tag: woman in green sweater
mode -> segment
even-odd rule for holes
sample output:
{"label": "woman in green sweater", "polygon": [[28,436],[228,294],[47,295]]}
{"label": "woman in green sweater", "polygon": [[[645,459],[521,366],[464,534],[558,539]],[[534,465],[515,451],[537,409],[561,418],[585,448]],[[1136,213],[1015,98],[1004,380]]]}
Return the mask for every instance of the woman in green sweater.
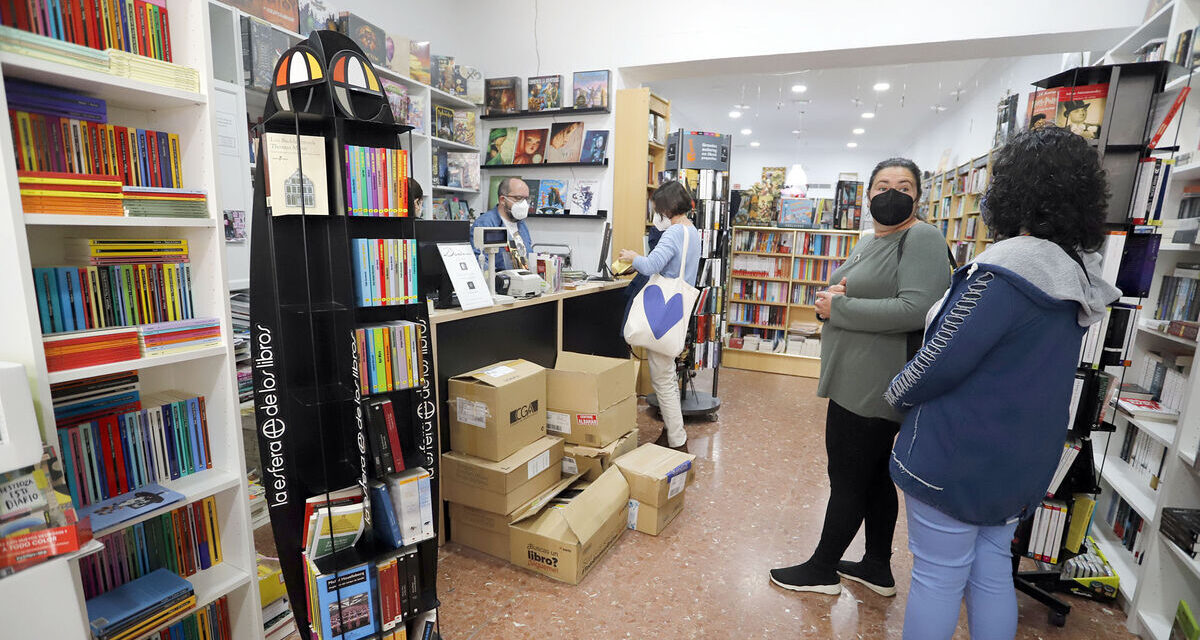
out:
{"label": "woman in green sweater", "polygon": [[[945,239],[938,229],[916,219],[916,203],[920,197],[920,170],[910,159],[894,158],[879,163],[871,174],[868,193],[870,212],[874,220],[874,236],[864,236],[842,266],[831,276],[831,288],[817,294],[816,313],[824,323],[818,396],[829,398],[826,422],[826,444],[830,490],[821,539],[811,558],[806,563],[770,571],[772,583],[789,590],[836,594],[841,593],[840,576],[861,582],[884,597],[896,594],[890,566],[892,542],[898,511],[897,492],[888,472],[889,455],[903,415],[882,399],[893,377],[902,369],[910,357],[909,336],[915,333],[917,347],[926,314],[948,289],[952,266]],[[866,552],[861,562],[841,561],[842,555],[865,522]]]}

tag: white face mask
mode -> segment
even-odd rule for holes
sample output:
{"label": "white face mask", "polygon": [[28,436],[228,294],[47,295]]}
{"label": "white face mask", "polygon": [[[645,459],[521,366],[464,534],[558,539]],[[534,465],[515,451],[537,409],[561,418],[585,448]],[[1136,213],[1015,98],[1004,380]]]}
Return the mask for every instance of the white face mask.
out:
{"label": "white face mask", "polygon": [[526,218],[529,212],[530,207],[528,201],[523,200],[515,203],[510,208],[510,215],[515,220],[522,220]]}
{"label": "white face mask", "polygon": [[657,213],[656,212],[653,225],[660,231],[664,231],[664,232],[672,226],[672,223],[670,219],[665,217]]}

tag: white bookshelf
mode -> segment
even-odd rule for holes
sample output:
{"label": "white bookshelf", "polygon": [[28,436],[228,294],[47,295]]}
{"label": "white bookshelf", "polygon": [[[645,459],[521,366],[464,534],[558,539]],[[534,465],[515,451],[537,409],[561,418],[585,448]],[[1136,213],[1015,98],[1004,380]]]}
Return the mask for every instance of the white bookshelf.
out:
{"label": "white bookshelf", "polygon": [[[209,5],[189,0],[168,0],[174,61],[199,71],[201,91],[192,93],[8,53],[0,53],[0,74],[52,84],[107,100],[109,123],[176,132],[181,137],[184,187],[207,191],[210,217],[206,219],[172,219],[38,215],[24,216],[21,209],[14,154],[0,154],[0,267],[7,276],[0,279],[0,297],[7,307],[0,317],[0,360],[20,362],[28,372],[39,424],[16,426],[40,430],[45,441],[57,444],[50,394],[50,383],[118,371],[139,370],[143,395],[176,388],[205,396],[213,468],[164,484],[184,494],[184,501],[168,506],[168,511],[210,496],[216,499],[224,561],[191,577],[200,607],[225,595],[228,599],[234,638],[261,638],[262,626],[247,490],[232,348],[224,235],[219,206],[217,113],[214,104]],[[63,239],[89,237],[186,238],[189,243],[196,316],[221,318],[222,343],[191,352],[51,373],[47,371],[32,275],[33,266],[61,264]],[[19,622],[22,637],[80,639],[90,638],[77,557],[62,557],[0,580],[0,620]],[[5,112],[0,148],[12,150],[11,129]],[[0,86],[0,100],[7,100]]]}

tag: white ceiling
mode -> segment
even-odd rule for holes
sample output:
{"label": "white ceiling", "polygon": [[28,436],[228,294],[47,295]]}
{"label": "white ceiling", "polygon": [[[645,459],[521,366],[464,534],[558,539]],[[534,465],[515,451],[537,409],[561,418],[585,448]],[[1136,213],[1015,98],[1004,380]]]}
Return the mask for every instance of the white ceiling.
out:
{"label": "white ceiling", "polygon": [[[742,74],[660,80],[649,83],[655,92],[671,100],[672,126],[734,134],[735,147],[748,148],[751,141],[760,142],[759,152],[815,151],[846,152],[848,142],[859,143],[855,151],[874,157],[901,152],[922,129],[951,114],[968,100],[989,68],[1002,68],[1007,61],[981,59],[896,65],[799,71],[779,74]],[[728,116],[737,104],[750,105],[737,120]],[[890,89],[879,93],[872,89],[877,82],[889,82]],[[806,85],[807,91],[797,94],[790,89],[796,84]],[[872,120],[860,117],[866,110],[876,114]],[[857,126],[866,129],[862,136],[851,133]],[[740,135],[741,128],[751,128],[751,136]],[[798,136],[790,133],[797,128],[803,132]],[[954,92],[962,90],[960,103]],[[933,111],[938,104],[946,110]]]}

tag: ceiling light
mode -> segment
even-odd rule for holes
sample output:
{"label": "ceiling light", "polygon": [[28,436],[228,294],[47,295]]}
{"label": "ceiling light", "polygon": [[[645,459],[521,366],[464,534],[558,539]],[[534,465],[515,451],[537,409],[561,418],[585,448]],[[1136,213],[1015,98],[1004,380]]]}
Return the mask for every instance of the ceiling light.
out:
{"label": "ceiling light", "polygon": [[886,82],[878,82],[873,87],[874,91],[879,92],[886,91],[890,89],[890,84]]}
{"label": "ceiling light", "polygon": [[741,112],[736,110],[732,110],[728,114],[730,118],[740,118],[742,114]]}
{"label": "ceiling light", "polygon": [[751,109],[750,105],[742,103],[741,103],[733,105],[735,109],[743,110],[743,111]]}
{"label": "ceiling light", "polygon": [[751,135],[752,131],[750,128],[744,128],[740,130],[741,135]]}
{"label": "ceiling light", "polygon": [[849,142],[845,145],[849,148],[855,148],[859,145],[855,142]]}
{"label": "ceiling light", "polygon": [[861,117],[865,119],[871,119],[875,117],[875,113],[871,112],[865,112],[861,114]]}
{"label": "ceiling light", "polygon": [[947,110],[948,108],[942,105],[938,104],[931,107],[931,109],[937,112],[942,112]]}
{"label": "ceiling light", "polygon": [[791,91],[795,93],[803,93],[807,91],[807,87],[802,84],[796,84],[791,87]]}
{"label": "ceiling light", "polygon": [[795,135],[799,135],[802,133],[801,130],[797,129],[795,129],[790,132]]}
{"label": "ceiling light", "polygon": [[852,130],[852,133],[856,135],[861,135],[865,133],[865,129],[863,128],[856,128]]}
{"label": "ceiling light", "polygon": [[758,147],[760,146],[760,142],[756,141],[751,141],[750,144],[751,147]]}

